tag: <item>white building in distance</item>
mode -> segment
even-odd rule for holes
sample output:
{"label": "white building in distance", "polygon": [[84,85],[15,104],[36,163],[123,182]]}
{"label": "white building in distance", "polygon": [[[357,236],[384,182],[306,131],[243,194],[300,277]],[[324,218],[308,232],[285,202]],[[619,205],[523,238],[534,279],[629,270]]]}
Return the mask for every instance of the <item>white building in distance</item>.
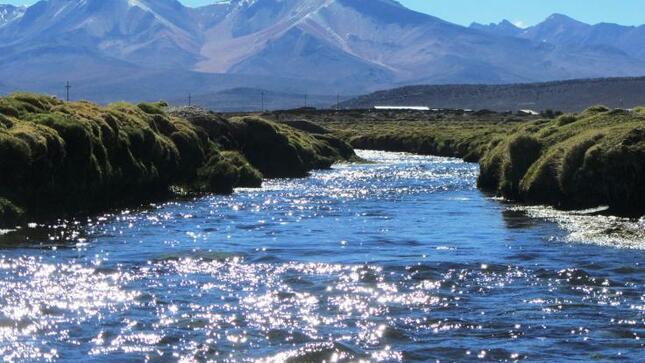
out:
{"label": "white building in distance", "polygon": [[430,108],[425,106],[375,106],[374,109],[379,110],[404,110],[423,111],[430,111]]}

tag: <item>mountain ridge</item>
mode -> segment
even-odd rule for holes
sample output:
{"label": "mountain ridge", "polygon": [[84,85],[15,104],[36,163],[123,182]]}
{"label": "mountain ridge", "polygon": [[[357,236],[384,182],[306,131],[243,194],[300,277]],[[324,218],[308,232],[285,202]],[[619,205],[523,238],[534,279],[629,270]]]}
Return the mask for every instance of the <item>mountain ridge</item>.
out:
{"label": "mountain ridge", "polygon": [[[392,0],[235,0],[194,8],[186,7],[176,0],[42,0],[0,25],[0,76],[8,88],[52,92],[60,92],[65,81],[74,81],[76,88],[98,100],[135,100],[139,97],[150,97],[148,92],[135,92],[137,85],[151,89],[160,82],[146,77],[148,84],[134,83],[135,74],[165,76],[175,87],[174,98],[182,98],[186,93],[205,94],[222,91],[221,87],[209,84],[206,89],[191,89],[207,82],[194,82],[195,77],[220,80],[232,88],[247,87],[267,88],[252,79],[275,79],[270,91],[328,94],[358,94],[380,89],[410,84],[490,83],[495,84],[544,81],[563,79],[645,75],[645,50],[638,46],[641,37],[645,42],[645,27],[628,30],[616,25],[615,35],[601,37],[593,25],[584,25],[571,32],[572,23],[558,17],[548,19],[539,26],[521,30],[510,24],[460,26],[426,14],[415,12]],[[122,92],[106,86],[123,84]]]}
{"label": "mountain ridge", "polygon": [[476,23],[471,24],[470,28],[479,30],[498,35],[512,36],[537,42],[548,43],[558,47],[581,49],[592,47],[602,47],[611,48],[637,58],[645,58],[645,52],[640,45],[645,38],[645,25],[622,25],[604,22],[593,24],[582,22],[563,14],[554,13],[542,22],[533,26],[522,28],[517,27],[506,19],[498,23],[493,23],[485,25]]}
{"label": "mountain ridge", "polygon": [[22,16],[26,10],[26,6],[16,6],[8,4],[0,4],[0,27],[9,22],[13,20]]}

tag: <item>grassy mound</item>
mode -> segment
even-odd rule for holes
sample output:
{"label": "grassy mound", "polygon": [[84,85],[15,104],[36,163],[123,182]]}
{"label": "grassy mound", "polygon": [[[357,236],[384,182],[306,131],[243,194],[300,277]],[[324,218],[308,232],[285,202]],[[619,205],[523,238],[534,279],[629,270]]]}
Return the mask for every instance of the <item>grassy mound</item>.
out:
{"label": "grassy mound", "polygon": [[581,208],[609,205],[617,214],[645,214],[645,108],[638,108],[632,111],[609,109],[603,106],[594,106],[579,114],[568,114],[547,120],[531,118],[518,119],[500,114],[480,116],[477,112],[460,118],[442,114],[415,114],[409,117],[404,113],[376,117],[372,112],[320,115],[315,120],[358,148],[458,157],[474,162],[479,161],[482,169],[477,183],[483,189],[488,189],[508,198],[530,203],[546,203],[563,208]]}
{"label": "grassy mound", "polygon": [[388,151],[407,152],[421,154],[463,158],[468,161],[478,161],[488,149],[490,143],[501,135],[508,124],[500,123],[483,124],[478,122],[467,121],[463,122],[432,122],[410,121],[400,121],[396,122],[381,122],[359,123],[351,125],[340,123],[332,123],[331,127],[348,140],[353,147],[361,149],[371,149]]}
{"label": "grassy mound", "polygon": [[311,169],[327,169],[335,162],[344,158],[337,150],[328,143],[307,133],[299,131],[288,126],[279,124],[257,117],[244,117],[235,121],[240,151],[247,157],[249,161],[268,177],[304,177]]}
{"label": "grassy mound", "polygon": [[312,169],[326,169],[336,162],[355,158],[355,154],[351,146],[336,136],[312,133],[297,129],[285,124],[277,123],[259,116],[234,117],[230,121],[216,114],[196,109],[186,108],[173,112],[173,114],[184,118],[204,129],[212,139],[216,139],[223,149],[237,151],[266,177],[273,178],[306,176]]}
{"label": "grassy mound", "polygon": [[617,212],[642,214],[645,210],[645,115],[637,111],[611,110],[601,106],[595,106],[578,115],[564,115],[554,120],[533,122],[523,126],[490,151],[482,161],[479,186],[495,190],[507,197],[531,203],[548,203],[564,208],[580,208],[607,205]]}
{"label": "grassy mound", "polygon": [[260,187],[262,183],[262,174],[249,163],[242,155],[237,152],[228,151],[213,154],[205,165],[197,171],[197,177],[192,185],[192,189],[197,191],[223,193],[226,194],[231,193],[235,187],[248,187],[253,188]]}
{"label": "grassy mound", "polygon": [[285,124],[291,127],[308,133],[315,134],[328,134],[329,130],[321,126],[309,121],[305,120],[287,120],[280,123]]}
{"label": "grassy mound", "polygon": [[120,103],[102,107],[87,102],[65,103],[54,98],[28,94],[15,94],[0,100],[0,194],[31,211],[39,211],[53,208],[65,210],[81,210],[110,205],[117,201],[154,197],[166,193],[169,185],[187,183],[195,177],[196,170],[203,165],[211,148],[210,141],[205,133],[182,119],[169,116],[163,111],[163,104],[147,104],[135,105]]}
{"label": "grassy mound", "polygon": [[52,97],[30,94],[18,93],[0,99],[0,224],[12,224],[23,215],[36,216],[69,212],[76,213],[169,196],[172,185],[187,191],[229,193],[236,187],[256,187],[261,185],[262,174],[271,177],[303,176],[312,169],[329,167],[332,163],[353,156],[353,149],[332,136],[314,135],[258,118],[247,118],[231,121],[211,113],[189,109],[176,113],[167,113],[165,103],[143,103],[138,105],[117,103],[103,107],[87,102],[67,103]]}

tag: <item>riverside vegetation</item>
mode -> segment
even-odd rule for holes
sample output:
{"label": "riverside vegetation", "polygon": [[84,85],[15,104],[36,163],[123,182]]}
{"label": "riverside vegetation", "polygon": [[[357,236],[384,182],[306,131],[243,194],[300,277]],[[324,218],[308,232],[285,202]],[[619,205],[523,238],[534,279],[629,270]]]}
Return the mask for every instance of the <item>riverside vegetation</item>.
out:
{"label": "riverside vegetation", "polygon": [[424,112],[320,111],[309,110],[255,114],[232,114],[227,117],[195,108],[168,109],[165,103],[117,103],[103,107],[87,102],[65,102],[51,97],[19,93],[0,99],[0,224],[7,226],[22,222],[24,218],[77,213],[170,196],[175,191],[198,193],[231,193],[235,187],[259,187],[263,177],[304,177],[310,170],[330,167],[335,161],[356,159],[352,147],[456,157],[481,164],[478,186],[508,198],[530,203],[547,203],[563,208],[581,208],[608,205],[614,213],[640,215],[645,214],[645,108],[629,111],[596,106],[578,114],[569,114],[549,119],[488,112],[467,113],[459,111]]}
{"label": "riverside vegetation", "polygon": [[334,136],[306,132],[255,116],[226,119],[213,113],[193,108],[169,110],[165,103],[146,103],[138,104],[118,103],[102,106],[87,102],[64,102],[56,98],[33,94],[17,93],[0,99],[0,224],[6,226],[24,222],[26,217],[35,218],[78,213],[171,196],[173,191],[229,193],[236,187],[259,187],[263,177],[303,177],[312,169],[329,168],[334,162],[355,158],[353,148]]}
{"label": "riverside vegetation", "polygon": [[458,157],[467,161],[480,163],[479,187],[510,199],[528,203],[547,204],[566,209],[608,206],[611,213],[640,216],[645,215],[645,107],[632,110],[611,109],[596,105],[578,114],[568,114],[550,118],[511,115],[488,112],[471,113],[447,111],[435,112],[385,112],[363,111],[319,112],[275,112],[272,117],[282,121],[308,120],[328,128],[357,148],[390,151],[401,151],[432,155]]}

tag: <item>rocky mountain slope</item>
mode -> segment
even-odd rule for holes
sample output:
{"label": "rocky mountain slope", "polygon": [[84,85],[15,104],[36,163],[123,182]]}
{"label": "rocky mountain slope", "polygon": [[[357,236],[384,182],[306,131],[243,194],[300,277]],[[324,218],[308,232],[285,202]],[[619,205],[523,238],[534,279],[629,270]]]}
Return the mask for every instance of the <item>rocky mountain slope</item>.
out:
{"label": "rocky mountain slope", "polygon": [[18,6],[0,4],[0,26],[4,25],[4,24],[9,22],[22,16],[27,8],[23,7],[16,7]]}

